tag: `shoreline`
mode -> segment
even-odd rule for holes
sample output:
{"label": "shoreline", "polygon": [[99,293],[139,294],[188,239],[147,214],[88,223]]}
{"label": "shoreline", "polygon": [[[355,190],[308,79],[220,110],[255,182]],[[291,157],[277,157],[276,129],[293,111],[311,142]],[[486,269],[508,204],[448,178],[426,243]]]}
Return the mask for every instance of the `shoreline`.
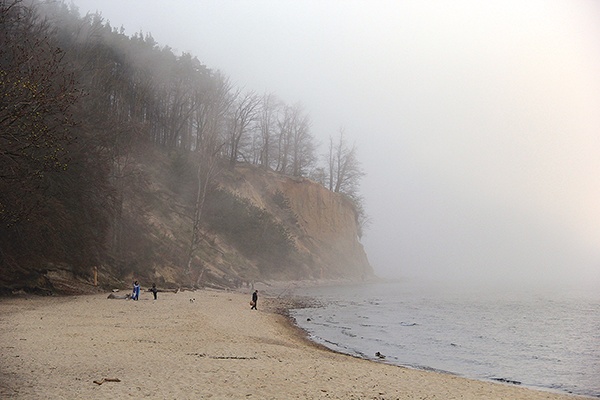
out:
{"label": "shoreline", "polygon": [[291,317],[282,312],[291,301],[265,295],[259,297],[258,311],[249,310],[249,293],[211,290],[159,293],[158,301],[152,301],[150,293],[143,292],[139,301],[106,299],[109,293],[70,297],[0,298],[0,398],[83,398],[94,399],[136,397],[203,399],[286,399],[290,398],[313,399],[467,399],[566,400],[585,397],[544,391],[500,383],[472,380],[449,374],[412,369],[338,353],[310,340],[306,332],[296,325]]}
{"label": "shoreline", "polygon": [[[291,316],[289,311],[294,309],[315,308],[319,307],[319,302],[312,298],[307,296],[293,296],[285,299],[290,302],[281,310],[274,311],[285,317],[290,325],[290,332],[301,336],[307,344],[321,350],[331,352],[353,358],[363,360],[374,363],[388,365],[394,367],[417,371],[432,372],[430,373],[452,376],[470,380],[498,385],[503,385],[535,391],[550,393],[570,397],[568,398],[594,399],[599,398],[594,396],[571,393],[562,390],[545,387],[528,385],[521,382],[499,379],[470,378],[451,371],[440,370],[424,366],[420,367],[398,364],[382,359],[369,358],[368,356],[364,355],[346,353],[331,348],[310,338],[310,333],[298,325],[295,317]],[[348,285],[357,284],[361,284],[354,282],[349,282]],[[309,285],[299,287],[315,287]],[[330,285],[335,285],[335,282]]]}

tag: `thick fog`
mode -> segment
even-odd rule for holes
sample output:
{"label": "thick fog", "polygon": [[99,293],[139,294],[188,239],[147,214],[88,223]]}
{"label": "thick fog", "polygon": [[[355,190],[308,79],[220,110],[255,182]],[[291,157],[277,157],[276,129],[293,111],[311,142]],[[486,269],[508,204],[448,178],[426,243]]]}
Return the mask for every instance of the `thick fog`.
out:
{"label": "thick fog", "polygon": [[127,35],[138,31],[149,32],[159,44],[191,53],[211,69],[220,69],[237,87],[276,94],[288,103],[301,102],[312,121],[312,134],[323,143],[343,126],[349,138],[355,142],[365,175],[361,187],[372,223],[362,240],[376,273],[388,277],[427,277],[445,281],[494,282],[591,283],[600,288],[600,4],[594,0],[492,1],[319,1],[75,0],[81,14],[97,11],[115,27],[123,26]]}

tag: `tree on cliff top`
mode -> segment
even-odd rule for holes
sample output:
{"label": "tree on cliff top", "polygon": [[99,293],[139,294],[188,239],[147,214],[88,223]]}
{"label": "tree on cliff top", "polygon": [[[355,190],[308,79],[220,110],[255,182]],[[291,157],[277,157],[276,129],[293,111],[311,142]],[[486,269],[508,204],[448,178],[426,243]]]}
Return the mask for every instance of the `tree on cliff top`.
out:
{"label": "tree on cliff top", "polygon": [[331,191],[344,194],[354,199],[357,197],[360,180],[365,174],[360,165],[355,144],[349,147],[345,139],[345,131],[340,127],[339,136],[336,142],[330,137],[327,157],[328,165],[328,187]]}
{"label": "tree on cliff top", "polygon": [[340,128],[337,142],[330,136],[328,153],[326,155],[328,169],[327,174],[327,181],[329,190],[346,195],[352,200],[355,206],[357,224],[359,231],[360,238],[370,221],[364,208],[363,200],[358,191],[361,178],[365,175],[363,170],[357,157],[357,150],[355,144],[349,147],[345,139],[345,133],[344,128]]}

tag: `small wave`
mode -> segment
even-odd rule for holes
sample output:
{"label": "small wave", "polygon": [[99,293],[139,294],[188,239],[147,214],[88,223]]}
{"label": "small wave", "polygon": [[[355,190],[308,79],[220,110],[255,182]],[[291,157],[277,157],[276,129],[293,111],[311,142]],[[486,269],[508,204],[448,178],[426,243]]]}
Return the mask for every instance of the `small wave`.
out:
{"label": "small wave", "polygon": [[417,326],[418,324],[413,322],[413,323],[404,322],[400,322],[400,324],[398,325],[406,327]]}
{"label": "small wave", "polygon": [[340,332],[344,335],[355,338],[356,336],[357,338],[357,335],[353,333],[352,333],[348,330],[344,329]]}
{"label": "small wave", "polygon": [[320,339],[316,341],[322,341],[324,344],[336,347],[339,349],[343,349],[347,350],[350,348],[337,342],[331,341],[326,339],[318,338]]}
{"label": "small wave", "polygon": [[385,329],[388,327],[384,325],[366,324],[360,324],[358,325],[362,327],[373,328]]}
{"label": "small wave", "polygon": [[497,381],[502,383],[506,383],[516,385],[521,385],[522,383],[522,382],[505,378],[499,378],[493,377],[492,380]]}
{"label": "small wave", "polygon": [[459,374],[449,371],[441,369],[425,366],[417,364],[399,364],[402,366],[413,369],[432,372],[445,374],[457,376],[461,376]]}

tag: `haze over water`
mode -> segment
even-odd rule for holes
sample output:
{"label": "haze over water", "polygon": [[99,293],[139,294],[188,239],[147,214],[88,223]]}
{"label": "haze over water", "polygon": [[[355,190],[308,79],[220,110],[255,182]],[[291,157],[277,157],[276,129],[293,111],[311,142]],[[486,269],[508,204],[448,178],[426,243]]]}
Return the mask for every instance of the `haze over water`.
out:
{"label": "haze over water", "polygon": [[312,119],[312,134],[324,143],[343,126],[350,141],[355,141],[366,174],[361,188],[372,223],[362,241],[378,275],[393,277],[417,277],[469,283],[594,283],[600,290],[600,134],[600,3],[592,0],[490,1],[461,0],[457,1],[218,1],[175,0],[168,3],[143,0],[75,0],[82,14],[97,11],[115,27],[123,26],[127,35],[140,31],[151,33],[159,44],[191,53],[210,68],[221,70],[240,88],[274,93],[288,103],[301,102]]}
{"label": "haze over water", "polygon": [[[556,290],[514,288],[506,290],[491,290],[487,288],[458,290],[415,281],[391,283],[305,289],[295,293],[316,297],[324,302],[325,307],[296,310],[292,313],[299,325],[308,331],[313,339],[336,351],[398,365],[442,371],[476,379],[491,380],[549,390],[600,397],[600,293],[594,290],[560,288]],[[375,353],[382,353],[385,358],[378,358]]]}

